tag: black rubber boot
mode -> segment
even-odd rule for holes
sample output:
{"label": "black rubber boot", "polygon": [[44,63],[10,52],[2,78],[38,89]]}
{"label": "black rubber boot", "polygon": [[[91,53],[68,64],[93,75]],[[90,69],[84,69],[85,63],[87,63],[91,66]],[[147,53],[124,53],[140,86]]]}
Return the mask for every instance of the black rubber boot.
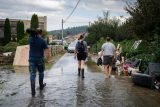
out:
{"label": "black rubber boot", "polygon": [[79,67],[78,70],[78,76],[80,76],[81,69]]}
{"label": "black rubber boot", "polygon": [[43,89],[46,85],[46,83],[43,83],[43,79],[39,79],[39,82],[40,90],[44,90]]}
{"label": "black rubber boot", "polygon": [[82,78],[86,78],[84,76],[84,69],[81,70],[82,76]]}
{"label": "black rubber boot", "polygon": [[31,89],[32,97],[35,97],[36,92],[35,91],[35,81],[31,81]]}

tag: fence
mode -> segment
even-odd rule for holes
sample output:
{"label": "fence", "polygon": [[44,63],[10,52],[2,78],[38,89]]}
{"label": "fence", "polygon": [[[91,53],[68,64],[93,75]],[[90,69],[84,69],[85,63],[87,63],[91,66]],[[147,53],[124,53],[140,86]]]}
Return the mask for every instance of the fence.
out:
{"label": "fence", "polygon": [[50,50],[51,56],[54,56],[61,53],[64,53],[63,45],[50,45],[49,48],[50,46]]}
{"label": "fence", "polygon": [[[17,58],[15,58],[15,59],[19,62],[15,64],[15,63],[12,62],[14,62],[14,59],[15,55],[7,56],[0,56],[0,65],[2,65],[6,64],[13,63],[13,64],[14,65],[20,65],[18,66],[23,65],[21,64],[23,63],[18,61],[28,62],[28,58],[26,54],[25,56],[26,52],[27,52],[29,51],[25,51],[22,49],[21,48],[22,52],[17,51],[19,52],[17,53],[19,53]],[[64,53],[63,45],[49,45],[50,52],[50,56],[55,56],[55,55]],[[28,65],[27,63],[24,63],[23,66]],[[23,58],[23,60],[20,59]],[[27,49],[29,50],[28,47]],[[19,56],[22,55],[24,56]]]}
{"label": "fence", "polygon": [[12,55],[8,56],[0,56],[0,65],[8,64],[13,62],[13,60],[14,56]]}

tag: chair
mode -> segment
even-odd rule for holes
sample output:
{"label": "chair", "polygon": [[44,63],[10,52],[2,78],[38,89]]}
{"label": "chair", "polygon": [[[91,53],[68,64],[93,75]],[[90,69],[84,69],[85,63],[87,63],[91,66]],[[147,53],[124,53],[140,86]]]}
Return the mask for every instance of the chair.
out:
{"label": "chair", "polygon": [[[149,63],[148,69],[147,69],[146,73],[136,73],[132,74],[132,80],[134,84],[143,86],[148,87],[152,89],[154,88],[154,85],[155,77],[160,75],[160,63]],[[148,70],[148,74],[147,72]]]}
{"label": "chair", "polygon": [[127,61],[126,62],[123,67],[124,71],[127,71],[129,76],[130,74],[131,76],[132,72],[136,72],[139,71],[139,67],[141,63],[141,59],[137,59],[133,62]]}
{"label": "chair", "polygon": [[132,73],[135,73],[139,71],[139,68],[141,64],[141,59],[136,59],[132,64],[132,66],[130,67],[128,67],[128,72],[130,76]]}

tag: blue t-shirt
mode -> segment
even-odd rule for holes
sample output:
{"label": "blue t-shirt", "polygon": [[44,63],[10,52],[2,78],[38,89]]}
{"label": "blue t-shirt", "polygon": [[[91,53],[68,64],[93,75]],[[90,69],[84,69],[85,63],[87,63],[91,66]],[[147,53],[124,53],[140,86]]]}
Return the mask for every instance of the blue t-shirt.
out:
{"label": "blue t-shirt", "polygon": [[30,59],[34,58],[32,59],[37,58],[43,58],[44,56],[44,49],[47,49],[48,47],[46,42],[43,38],[39,37],[31,37],[30,35],[29,40],[30,49],[29,54],[29,59]]}

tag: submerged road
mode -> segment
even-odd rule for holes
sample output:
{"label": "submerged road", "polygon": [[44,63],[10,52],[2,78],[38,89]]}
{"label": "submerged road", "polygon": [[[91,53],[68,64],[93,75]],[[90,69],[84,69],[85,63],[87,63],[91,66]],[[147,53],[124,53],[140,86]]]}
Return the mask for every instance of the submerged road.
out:
{"label": "submerged road", "polygon": [[103,72],[102,73],[95,64],[91,62],[87,62],[85,69],[85,79],[81,79],[81,78],[77,76],[77,62],[74,58],[73,54],[66,53],[57,63],[53,65],[51,69],[45,72],[45,77],[44,81],[48,84],[47,85],[44,90],[40,92],[38,88],[38,80],[36,86],[37,88],[36,93],[36,97],[34,98],[31,97],[29,77],[28,70],[25,68],[18,70],[14,73],[3,71],[0,74],[1,81],[0,90],[0,107],[159,107],[160,103],[160,93],[156,90],[152,90],[134,85],[128,77],[118,77],[114,75],[109,79],[105,79],[105,76]]}

